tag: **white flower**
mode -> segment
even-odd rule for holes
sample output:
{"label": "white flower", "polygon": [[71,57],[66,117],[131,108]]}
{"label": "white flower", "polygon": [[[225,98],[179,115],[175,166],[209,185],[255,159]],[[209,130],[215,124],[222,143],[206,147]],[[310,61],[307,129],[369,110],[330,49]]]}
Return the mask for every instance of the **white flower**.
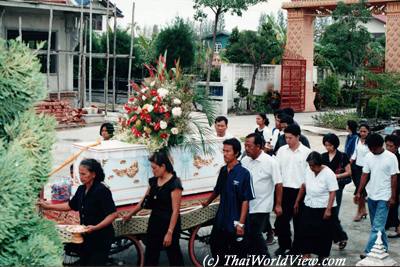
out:
{"label": "white flower", "polygon": [[168,95],[169,91],[168,90],[163,88],[159,88],[157,91],[157,92],[161,98],[163,98]]}
{"label": "white flower", "polygon": [[162,130],[166,129],[168,125],[167,122],[163,121],[160,121],[160,127]]}
{"label": "white flower", "polygon": [[150,84],[151,87],[154,87],[155,83],[155,81],[152,81]]}
{"label": "white flower", "polygon": [[164,112],[166,112],[168,111],[168,106],[164,105],[162,106],[164,110]]}
{"label": "white flower", "polygon": [[173,104],[176,105],[181,105],[181,103],[182,103],[180,99],[176,98],[173,100]]}
{"label": "white flower", "polygon": [[144,101],[148,98],[147,97],[143,95],[142,98],[143,102]]}
{"label": "white flower", "polygon": [[146,109],[149,113],[153,111],[154,108],[153,105],[149,104],[145,104],[143,107],[143,109]]}
{"label": "white flower", "polygon": [[145,92],[149,89],[146,87],[145,87],[142,89],[141,90],[142,93],[147,93]]}
{"label": "white flower", "polygon": [[139,106],[138,108],[135,112],[136,114],[140,114],[142,110],[141,106],[140,108]]}
{"label": "white flower", "polygon": [[180,117],[182,114],[182,109],[179,107],[174,107],[172,110],[172,115],[175,117]]}
{"label": "white flower", "polygon": [[177,135],[179,133],[179,129],[175,127],[171,129],[171,133],[175,135]]}

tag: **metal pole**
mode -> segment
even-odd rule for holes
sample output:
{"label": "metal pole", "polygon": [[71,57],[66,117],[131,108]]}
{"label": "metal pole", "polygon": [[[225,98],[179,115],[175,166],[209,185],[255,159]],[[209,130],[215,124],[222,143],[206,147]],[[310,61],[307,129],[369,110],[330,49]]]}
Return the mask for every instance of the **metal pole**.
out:
{"label": "metal pole", "polygon": [[79,87],[78,85],[79,91],[79,106],[80,108],[84,108],[84,96],[82,80],[82,65],[83,45],[83,29],[84,25],[83,18],[83,4],[81,4],[80,24],[80,28],[79,47],[79,59],[78,66],[79,64],[78,77],[78,81]]}
{"label": "metal pole", "polygon": [[82,64],[82,78],[83,92],[82,96],[84,105],[86,105],[86,65],[87,57],[86,59],[87,51],[87,33],[88,29],[87,20],[86,18],[84,21],[84,38],[83,45]]}
{"label": "metal pole", "polygon": [[22,42],[22,19],[20,15],[19,18],[19,36],[21,39]]}
{"label": "metal pole", "polygon": [[106,29],[106,44],[107,48],[106,53],[106,75],[105,80],[106,78],[104,91],[105,97],[105,114],[107,117],[108,101],[108,87],[109,69],[109,48],[110,50],[109,43],[109,10],[110,6],[109,5],[109,0],[107,0],[107,9]]}
{"label": "metal pole", "polygon": [[93,22],[92,17],[92,1],[90,1],[90,16],[89,21],[90,19],[89,26],[89,48],[89,104],[91,107],[92,103],[92,30],[93,32],[92,26]]}
{"label": "metal pole", "polygon": [[113,96],[112,107],[112,111],[115,111],[116,97],[116,48],[117,24],[117,20],[116,11],[117,13],[116,4],[114,7],[114,25],[113,29],[114,33],[113,44]]}
{"label": "metal pole", "polygon": [[134,25],[135,21],[134,20],[135,6],[135,2],[133,2],[132,12],[131,31],[131,37],[130,52],[129,57],[128,76],[128,99],[131,93],[131,85],[130,81],[131,81],[132,61],[133,52],[134,38],[135,35],[134,30]]}
{"label": "metal pole", "polygon": [[46,63],[47,71],[47,88],[50,92],[50,60],[51,44],[52,38],[51,40],[52,35],[52,31],[53,15],[53,10],[51,7],[50,11],[49,26],[48,35],[47,52],[47,65]]}

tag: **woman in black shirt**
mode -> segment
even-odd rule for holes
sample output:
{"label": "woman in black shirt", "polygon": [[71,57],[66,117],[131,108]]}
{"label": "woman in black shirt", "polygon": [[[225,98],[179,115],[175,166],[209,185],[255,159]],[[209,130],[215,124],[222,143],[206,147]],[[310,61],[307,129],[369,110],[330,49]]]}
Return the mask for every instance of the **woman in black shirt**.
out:
{"label": "woman in black shirt", "polygon": [[329,167],[336,175],[338,182],[339,189],[336,192],[336,197],[337,207],[334,212],[333,217],[333,239],[335,243],[338,243],[339,249],[344,249],[347,244],[348,237],[346,233],[343,229],[340,222],[339,217],[339,213],[341,205],[343,193],[343,190],[346,184],[351,182],[351,167],[349,159],[346,153],[344,153],[338,150],[340,143],[339,138],[334,134],[328,134],[323,137],[323,144],[328,152],[322,153],[322,164]]}
{"label": "woman in black shirt", "polygon": [[149,186],[144,197],[134,209],[124,216],[124,220],[128,220],[134,215],[142,209],[152,209],[149,220],[146,237],[147,241],[145,255],[145,266],[157,266],[159,262],[160,251],[165,248],[171,266],[184,266],[183,257],[179,243],[181,226],[180,217],[180,205],[183,188],[180,180],[176,175],[167,154],[162,152],[158,152],[150,157],[151,166],[153,171],[154,177],[149,179]]}
{"label": "woman in black shirt", "polygon": [[38,203],[42,208],[51,210],[66,211],[72,210],[79,211],[80,223],[86,226],[87,230],[84,235],[84,242],[81,247],[79,252],[80,256],[80,265],[87,266],[105,266],[107,262],[109,250],[114,237],[114,231],[112,223],[117,217],[116,209],[111,192],[102,182],[105,176],[100,163],[93,159],[85,159],[80,162],[79,171],[80,179],[82,183],[78,188],[75,194],[69,202],[58,204],[50,204],[42,201]]}

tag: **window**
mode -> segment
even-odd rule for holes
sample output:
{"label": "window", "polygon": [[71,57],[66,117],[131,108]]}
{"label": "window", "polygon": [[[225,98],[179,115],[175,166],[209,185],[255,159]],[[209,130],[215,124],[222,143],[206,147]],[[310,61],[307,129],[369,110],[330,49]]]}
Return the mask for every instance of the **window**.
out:
{"label": "window", "polygon": [[[47,51],[48,32],[32,31],[22,31],[22,41],[26,44],[32,49],[36,49],[41,42],[45,43],[41,50],[45,52]],[[58,58],[57,55],[50,55],[50,73],[57,73],[57,62]],[[47,73],[47,55],[40,54],[42,55],[38,55],[39,60],[41,64],[41,73]],[[7,39],[16,39],[19,35],[19,30],[7,30]],[[57,36],[55,32],[52,32],[51,41],[51,47],[50,45],[51,50],[55,50],[57,41]]]}
{"label": "window", "polygon": [[215,43],[215,47],[214,51],[215,53],[219,53],[222,48],[222,43],[221,42],[217,42]]}
{"label": "window", "polygon": [[210,86],[209,92],[209,96],[223,96],[223,86]]}
{"label": "window", "polygon": [[92,20],[92,24],[93,30],[100,31],[102,31],[103,21],[103,17],[100,15],[93,15]]}

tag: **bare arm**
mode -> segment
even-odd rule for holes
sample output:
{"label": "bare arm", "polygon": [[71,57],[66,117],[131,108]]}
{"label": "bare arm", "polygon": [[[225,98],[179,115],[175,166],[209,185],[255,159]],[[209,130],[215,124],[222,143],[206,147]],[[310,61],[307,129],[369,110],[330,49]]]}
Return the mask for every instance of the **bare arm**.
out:
{"label": "bare arm", "polygon": [[118,213],[116,212],[110,214],[106,217],[98,224],[94,226],[88,226],[88,233],[92,233],[91,232],[100,230],[108,226],[113,223],[114,220],[118,217]]}
{"label": "bare arm", "polygon": [[212,192],[212,193],[207,200],[201,203],[203,207],[206,207],[217,198],[219,194],[218,194],[214,192]]}
{"label": "bare arm", "polygon": [[282,214],[282,203],[283,187],[282,183],[279,183],[275,185],[275,208],[274,210],[276,215],[279,216]]}
{"label": "bare arm", "polygon": [[389,201],[389,203],[391,206],[395,205],[396,201],[397,187],[397,176],[396,174],[391,176],[391,197]]}
{"label": "bare arm", "polygon": [[335,199],[336,193],[335,191],[331,191],[333,192],[329,192],[329,195],[328,204],[324,214],[324,218],[325,220],[330,218],[332,214],[332,209],[333,203]]}
{"label": "bare arm", "polygon": [[240,223],[243,224],[245,223],[247,214],[249,209],[249,201],[244,201],[242,202],[240,218]]}
{"label": "bare arm", "polygon": [[351,165],[349,164],[348,163],[345,167],[345,172],[336,175],[337,179],[339,179],[351,176],[352,172],[351,171]]}
{"label": "bare arm", "polygon": [[38,205],[43,209],[48,210],[65,211],[70,211],[71,209],[68,202],[56,204],[51,204],[42,200],[38,202]]}
{"label": "bare arm", "polygon": [[368,173],[362,173],[360,184],[357,192],[355,196],[354,197],[354,203],[358,203],[358,201],[361,195],[361,193],[364,189],[367,183]]}
{"label": "bare arm", "polygon": [[142,211],[142,204],[144,200],[144,198],[148,195],[150,191],[150,187],[148,187],[145,194],[137,205],[123,217],[124,220],[128,220],[129,219],[134,215],[136,215],[141,209]]}
{"label": "bare arm", "polygon": [[169,227],[166,234],[165,235],[163,243],[164,248],[165,247],[169,247],[172,243],[172,237],[176,224],[178,220],[180,209],[182,193],[182,189],[176,189],[171,192],[172,204],[172,212]]}
{"label": "bare arm", "polygon": [[298,214],[299,210],[300,203],[304,197],[306,189],[305,184],[303,183],[298,193],[294,207],[294,213],[297,214]]}

